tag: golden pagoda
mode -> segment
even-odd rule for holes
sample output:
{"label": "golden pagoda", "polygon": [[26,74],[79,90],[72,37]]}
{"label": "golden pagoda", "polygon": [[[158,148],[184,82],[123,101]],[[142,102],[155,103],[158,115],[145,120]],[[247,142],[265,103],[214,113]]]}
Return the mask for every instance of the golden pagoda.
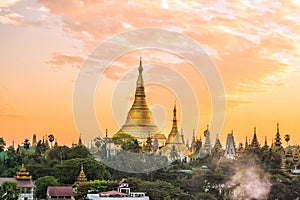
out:
{"label": "golden pagoda", "polygon": [[160,146],[164,144],[166,138],[162,131],[155,125],[153,119],[152,114],[147,104],[146,99],[144,84],[142,74],[143,70],[141,57],[140,62],[138,69],[139,73],[136,85],[135,97],[134,102],[131,108],[128,113],[127,118],[125,124],[121,128],[116,134],[124,132],[133,136],[140,141],[146,140],[150,133],[152,139],[157,139]]}
{"label": "golden pagoda", "polygon": [[77,200],[77,198],[79,199],[83,198],[88,193],[89,183],[87,180],[86,176],[83,170],[83,165],[81,165],[81,170],[78,177],[76,182],[75,182],[73,186],[74,186],[75,194]]}
{"label": "golden pagoda", "polygon": [[170,155],[173,147],[174,148],[175,148],[177,154],[182,158],[186,156],[188,154],[190,154],[187,147],[186,146],[183,142],[182,137],[178,131],[176,113],[176,105],[174,105],[173,114],[173,123],[172,128],[168,136],[168,138],[166,142],[166,144],[161,150],[163,155],[170,157]]}
{"label": "golden pagoda", "polygon": [[81,170],[77,179],[77,183],[87,182],[87,179],[85,174],[83,170],[83,165],[81,165]]}
{"label": "golden pagoda", "polygon": [[18,175],[14,176],[15,179],[20,180],[31,180],[32,176],[29,175],[29,172],[27,172],[25,166],[24,168],[24,163],[22,163],[22,165],[20,169],[16,174]]}

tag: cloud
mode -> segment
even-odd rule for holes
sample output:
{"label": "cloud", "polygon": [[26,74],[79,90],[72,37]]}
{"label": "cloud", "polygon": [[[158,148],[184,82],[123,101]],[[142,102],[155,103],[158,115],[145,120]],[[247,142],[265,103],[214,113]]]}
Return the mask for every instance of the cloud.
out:
{"label": "cloud", "polygon": [[[173,1],[169,0],[137,2],[133,0],[124,2],[106,1],[74,1],[63,2],[56,0],[38,0],[40,10],[41,6],[48,14],[60,17],[63,30],[68,34],[84,42],[85,52],[89,52],[102,41],[124,31],[147,27],[158,27],[167,28],[178,31],[196,40],[211,57],[219,68],[229,94],[243,95],[249,93],[265,92],[274,86],[285,86],[285,76],[297,68],[296,62],[299,61],[300,43],[299,19],[298,5],[294,2],[270,1],[230,1]],[[79,60],[75,61],[76,57],[53,54],[50,63],[59,66],[68,64],[77,67]],[[113,66],[109,69],[110,74],[106,76],[114,80],[120,78],[129,69],[124,66],[132,64],[124,62],[121,67]],[[162,64],[175,61],[164,56],[160,57],[156,55],[152,55]],[[129,46],[133,41],[120,41],[119,46]],[[243,101],[236,101],[232,104],[243,103],[248,102],[243,96]],[[136,40],[148,40],[144,38],[136,38]],[[173,48],[180,48],[179,44]],[[106,59],[104,55],[99,59]],[[151,57],[150,53],[146,55]],[[175,42],[170,40],[169,43]]]}
{"label": "cloud", "polygon": [[1,16],[0,14],[0,23],[4,24],[19,25],[21,24],[20,20],[22,20],[20,19],[24,17],[23,16],[17,13],[13,12],[9,10],[8,10],[6,14],[5,14]]}
{"label": "cloud", "polygon": [[12,6],[22,1],[23,0],[1,0],[0,3],[0,8],[7,8]]}
{"label": "cloud", "polygon": [[47,63],[56,67],[60,68],[66,66],[70,66],[76,68],[80,68],[81,65],[83,61],[83,58],[78,56],[74,56],[66,55],[60,53],[54,52],[51,57],[51,60],[47,61]]}
{"label": "cloud", "polygon": [[5,104],[1,106],[0,107],[0,111],[13,110],[14,110],[18,107],[17,106],[15,103],[11,102]]}
{"label": "cloud", "polygon": [[246,104],[252,103],[251,102],[251,101],[237,95],[238,94],[231,95],[227,94],[226,97],[226,101],[227,109],[230,110],[237,108]]}
{"label": "cloud", "polygon": [[22,119],[27,119],[30,117],[22,114],[14,113],[0,113],[0,119],[2,117],[3,118],[7,118]]}

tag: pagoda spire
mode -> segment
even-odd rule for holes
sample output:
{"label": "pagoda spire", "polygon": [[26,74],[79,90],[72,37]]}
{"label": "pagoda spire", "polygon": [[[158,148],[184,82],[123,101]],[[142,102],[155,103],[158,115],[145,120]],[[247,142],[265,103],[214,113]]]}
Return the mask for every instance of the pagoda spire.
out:
{"label": "pagoda spire", "polygon": [[143,72],[142,59],[140,56],[140,60],[138,68],[138,76],[136,82],[136,87],[135,92],[134,101],[128,113],[127,118],[125,122],[120,129],[116,134],[122,133],[126,133],[133,136],[138,140],[145,140],[149,131],[151,134],[153,139],[158,139],[160,146],[165,143],[166,139],[165,135],[159,129],[155,124],[153,119],[152,114],[147,104],[144,84],[143,77]]}
{"label": "pagoda spire", "polygon": [[279,128],[279,123],[277,123],[277,130],[275,140],[275,145],[277,149],[280,149],[281,147],[281,143],[282,145],[281,140]]}
{"label": "pagoda spire", "polygon": [[245,150],[247,150],[249,146],[248,145],[248,140],[246,135],[245,146]]}
{"label": "pagoda spire", "polygon": [[178,132],[177,121],[177,117],[176,114],[177,116],[176,111],[177,113],[176,107],[176,103],[175,103],[173,111],[173,119],[172,132],[177,133]]}
{"label": "pagoda spire", "polygon": [[88,193],[88,189],[89,187],[87,179],[83,169],[83,163],[81,166],[81,169],[78,177],[76,183],[75,181],[74,186],[76,189],[75,195],[78,196],[84,196]]}
{"label": "pagoda spire", "polygon": [[265,139],[264,146],[268,146],[267,141],[267,136],[265,136]]}
{"label": "pagoda spire", "polygon": [[137,88],[140,87],[144,87],[143,80],[143,76],[142,75],[143,71],[142,62],[142,57],[140,57],[140,63],[138,69],[139,73],[137,81]]}
{"label": "pagoda spire", "polygon": [[177,118],[176,114],[177,116],[176,111],[177,113],[176,107],[176,103],[174,104],[173,113],[172,128],[170,134],[169,132],[168,138],[166,142],[167,143],[171,143],[174,139],[177,134],[179,134],[178,129],[177,122]]}
{"label": "pagoda spire", "polygon": [[84,172],[83,164],[82,163],[81,168],[79,175],[77,179],[77,183],[87,182],[87,180],[86,176]]}
{"label": "pagoda spire", "polygon": [[254,133],[253,138],[251,144],[251,148],[254,149],[259,149],[260,147],[260,145],[257,139],[256,131],[256,127],[254,127]]}
{"label": "pagoda spire", "polygon": [[16,173],[15,179],[20,180],[29,180],[33,177],[30,175],[29,176],[29,172],[27,172],[23,162],[22,163],[20,170]]}
{"label": "pagoda spire", "polygon": [[192,142],[196,142],[195,131],[195,129],[193,129]]}

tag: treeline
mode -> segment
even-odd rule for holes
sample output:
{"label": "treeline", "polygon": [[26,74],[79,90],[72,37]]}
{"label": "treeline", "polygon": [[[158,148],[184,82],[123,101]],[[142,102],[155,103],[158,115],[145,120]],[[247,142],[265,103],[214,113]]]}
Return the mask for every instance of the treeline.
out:
{"label": "treeline", "polygon": [[[12,147],[8,147],[6,151],[7,157],[0,160],[0,177],[13,177],[19,169],[23,162],[35,181],[36,187],[36,194],[38,198],[44,198],[46,193],[46,189],[48,185],[73,185],[79,174],[81,165],[83,165],[85,174],[89,182],[89,191],[95,193],[116,189],[119,181],[123,178],[127,178],[132,191],[146,192],[151,200],[166,200],[177,199],[181,200],[206,199],[234,199],[237,195],[243,199],[255,199],[256,196],[250,196],[257,193],[258,187],[262,193],[259,199],[295,199],[300,196],[300,178],[291,176],[281,169],[281,154],[268,148],[263,148],[258,151],[249,152],[245,152],[242,156],[235,160],[209,156],[189,163],[177,161],[166,167],[149,173],[128,173],[112,169],[95,160],[95,159],[84,146],[79,145],[75,147],[70,148],[66,146],[55,146],[42,153],[28,153],[18,154],[16,150]],[[248,194],[247,188],[251,188],[250,194]]]}

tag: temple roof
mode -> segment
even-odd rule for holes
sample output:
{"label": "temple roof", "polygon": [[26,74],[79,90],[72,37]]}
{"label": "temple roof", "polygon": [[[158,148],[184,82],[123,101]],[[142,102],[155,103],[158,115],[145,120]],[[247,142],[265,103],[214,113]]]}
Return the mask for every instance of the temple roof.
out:
{"label": "temple roof", "polygon": [[83,165],[81,165],[81,170],[77,179],[76,183],[80,183],[78,184],[82,183],[87,182],[87,179],[85,174],[83,170]]}
{"label": "temple roof", "polygon": [[72,186],[48,186],[47,190],[47,194],[50,196],[63,197],[70,196],[68,197],[73,197],[74,195]]}
{"label": "temple roof", "polygon": [[15,179],[20,180],[31,180],[32,176],[29,175],[29,172],[27,172],[25,167],[24,166],[23,162],[22,165],[20,169],[16,174],[17,174],[15,177]]}
{"label": "temple roof", "polygon": [[16,182],[19,188],[20,187],[35,187],[35,185],[32,180],[18,180],[14,178],[0,178],[0,185],[2,185],[2,183],[7,181]]}

